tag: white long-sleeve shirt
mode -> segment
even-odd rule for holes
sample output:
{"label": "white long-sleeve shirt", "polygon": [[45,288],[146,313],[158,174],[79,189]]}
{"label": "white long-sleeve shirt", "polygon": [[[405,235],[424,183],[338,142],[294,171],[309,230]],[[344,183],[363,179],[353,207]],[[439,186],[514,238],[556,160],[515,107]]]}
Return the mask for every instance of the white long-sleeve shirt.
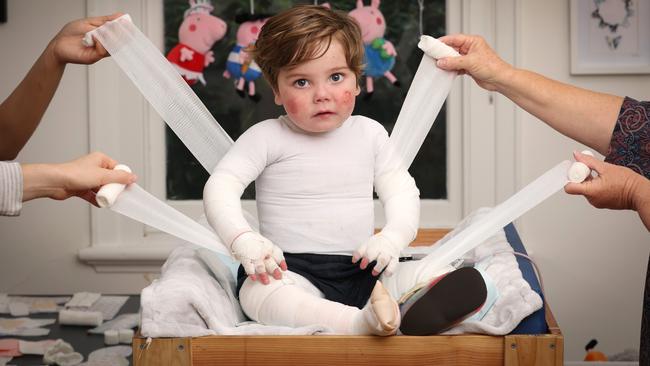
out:
{"label": "white long-sleeve shirt", "polygon": [[[255,180],[257,206],[261,233],[286,252],[297,253],[341,254],[349,255],[372,235],[374,229],[373,182],[387,165],[383,147],[388,141],[388,134],[381,124],[364,116],[351,116],[337,129],[324,133],[308,133],[295,126],[287,116],[263,121],[248,129],[237,141],[216,167],[212,176],[234,178],[244,187]],[[224,241],[229,244],[236,236],[237,230],[226,233],[217,231]],[[413,183],[411,188],[417,201],[417,189]]]}

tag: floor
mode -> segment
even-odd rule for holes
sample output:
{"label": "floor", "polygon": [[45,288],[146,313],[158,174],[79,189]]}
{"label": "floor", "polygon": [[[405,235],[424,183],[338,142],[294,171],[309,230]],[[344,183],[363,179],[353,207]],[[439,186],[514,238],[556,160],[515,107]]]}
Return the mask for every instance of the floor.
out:
{"label": "floor", "polygon": [[[107,347],[104,343],[104,339],[103,335],[91,334],[87,333],[87,330],[93,327],[60,325],[58,322],[46,327],[50,329],[49,335],[40,337],[18,337],[14,336],[0,337],[0,339],[5,338],[18,338],[32,341],[36,341],[48,339],[56,339],[60,338],[71,344],[75,351],[81,353],[84,357],[84,361],[86,361],[89,353],[97,349]],[[7,365],[43,365],[42,356],[32,355],[24,355],[22,356],[13,358]],[[130,313],[134,313],[138,312],[140,305],[140,296],[129,296],[129,298],[118,314]],[[52,318],[57,315],[50,313],[33,314],[29,317],[36,318]],[[3,314],[2,317],[9,317],[9,314]],[[132,358],[129,358],[130,363]]]}

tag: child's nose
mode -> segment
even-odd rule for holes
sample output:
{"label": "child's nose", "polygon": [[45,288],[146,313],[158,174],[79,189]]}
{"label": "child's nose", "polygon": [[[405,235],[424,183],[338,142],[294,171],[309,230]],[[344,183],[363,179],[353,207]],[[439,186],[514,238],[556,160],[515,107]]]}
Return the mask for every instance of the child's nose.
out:
{"label": "child's nose", "polygon": [[315,93],[314,97],[317,102],[329,100],[331,95],[331,93],[327,85],[320,85],[315,88]]}

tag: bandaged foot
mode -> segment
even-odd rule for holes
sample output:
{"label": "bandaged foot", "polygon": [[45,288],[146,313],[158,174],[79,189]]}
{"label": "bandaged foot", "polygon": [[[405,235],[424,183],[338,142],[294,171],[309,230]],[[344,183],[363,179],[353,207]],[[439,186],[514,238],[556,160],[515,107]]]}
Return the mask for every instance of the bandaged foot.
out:
{"label": "bandaged foot", "polygon": [[395,334],[400,325],[400,314],[398,304],[384,287],[380,281],[377,281],[375,286],[371,294],[369,302],[362,310],[363,320],[368,331],[368,333],[377,335],[386,336]]}

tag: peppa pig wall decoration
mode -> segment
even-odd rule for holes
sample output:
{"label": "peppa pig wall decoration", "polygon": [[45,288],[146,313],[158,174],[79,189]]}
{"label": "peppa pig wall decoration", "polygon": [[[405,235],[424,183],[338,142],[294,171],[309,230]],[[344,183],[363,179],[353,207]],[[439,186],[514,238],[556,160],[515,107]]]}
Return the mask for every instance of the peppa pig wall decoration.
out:
{"label": "peppa pig wall decoration", "polygon": [[206,81],[203,75],[203,69],[215,61],[212,49],[214,44],[225,36],[227,29],[226,23],[221,19],[211,14],[214,9],[209,0],[189,0],[190,8],[185,12],[183,21],[178,31],[179,43],[168,53],[167,58],[174,66],[188,84],[193,86],[198,81],[206,86]]}
{"label": "peppa pig wall decoration", "polygon": [[374,91],[374,78],[385,76],[394,86],[400,87],[400,83],[391,71],[395,64],[395,60],[397,53],[393,44],[384,38],[386,27],[385,19],[381,11],[379,10],[380,0],[372,0],[370,6],[364,6],[363,0],[357,0],[356,4],[356,8],[349,12],[350,16],[357,20],[361,28],[365,51],[365,65],[364,74],[366,77],[366,94],[365,99],[370,98]]}
{"label": "peppa pig wall decoration", "polygon": [[236,43],[228,56],[226,64],[226,69],[223,74],[226,79],[234,79],[235,89],[239,96],[243,98],[246,94],[245,87],[248,87],[248,95],[251,100],[257,102],[261,99],[260,95],[256,93],[255,82],[262,74],[261,70],[259,67],[246,51],[247,47],[255,43],[262,27],[270,15],[264,14],[245,13],[237,15],[235,20],[239,25],[236,36]]}

